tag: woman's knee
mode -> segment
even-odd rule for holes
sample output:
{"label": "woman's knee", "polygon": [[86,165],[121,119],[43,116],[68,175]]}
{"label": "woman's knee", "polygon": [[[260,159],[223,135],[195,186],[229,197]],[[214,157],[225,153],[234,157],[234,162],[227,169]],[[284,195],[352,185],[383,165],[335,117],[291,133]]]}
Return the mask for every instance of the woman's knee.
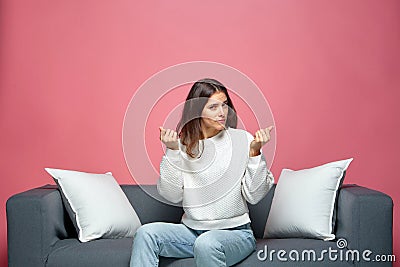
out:
{"label": "woman's knee", "polygon": [[206,255],[212,253],[219,252],[223,252],[223,247],[222,243],[218,240],[214,238],[210,231],[205,233],[204,233],[197,237],[194,244],[194,254],[198,254],[199,255],[201,254]]}
{"label": "woman's knee", "polygon": [[151,239],[157,236],[158,234],[158,233],[162,227],[161,227],[160,223],[147,223],[149,224],[145,224],[138,228],[135,234],[134,238],[137,239]]}

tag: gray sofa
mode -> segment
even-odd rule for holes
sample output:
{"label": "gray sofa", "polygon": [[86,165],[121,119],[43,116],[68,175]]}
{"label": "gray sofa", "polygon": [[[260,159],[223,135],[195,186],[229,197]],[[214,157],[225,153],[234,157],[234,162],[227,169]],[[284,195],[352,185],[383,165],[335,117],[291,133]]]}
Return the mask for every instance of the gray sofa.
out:
{"label": "gray sofa", "polygon": [[[392,254],[392,221],[393,203],[390,197],[380,192],[355,185],[344,185],[339,192],[336,228],[336,238],[345,238],[347,242],[347,248],[339,249],[336,241],[326,241],[296,238],[290,239],[262,239],[264,228],[275,189],[274,185],[265,198],[256,205],[249,205],[250,214],[252,222],[252,228],[257,238],[257,248],[255,252],[236,266],[359,266],[392,266],[391,262],[377,262],[374,257],[378,254],[387,255]],[[101,239],[85,243],[78,242],[76,232],[63,205],[60,193],[56,186],[48,185],[17,194],[9,198],[7,202],[8,262],[11,267],[37,267],[41,266],[56,267],[89,267],[93,266],[100,267],[105,266],[110,267],[129,266],[129,262],[132,242],[132,238],[116,239]],[[141,190],[140,186],[132,185],[122,185],[123,190],[132,204],[143,224],[156,221],[173,222],[179,222],[182,214],[182,209],[156,201]],[[160,266],[195,266],[193,258],[182,259],[160,258]],[[362,252],[368,249],[373,253],[367,256],[371,261],[367,261],[362,258]],[[157,188],[150,185],[146,190],[151,190],[155,193]],[[297,261],[296,256],[296,250],[300,256]],[[359,261],[355,250],[359,252]],[[279,256],[278,250],[283,250]]]}

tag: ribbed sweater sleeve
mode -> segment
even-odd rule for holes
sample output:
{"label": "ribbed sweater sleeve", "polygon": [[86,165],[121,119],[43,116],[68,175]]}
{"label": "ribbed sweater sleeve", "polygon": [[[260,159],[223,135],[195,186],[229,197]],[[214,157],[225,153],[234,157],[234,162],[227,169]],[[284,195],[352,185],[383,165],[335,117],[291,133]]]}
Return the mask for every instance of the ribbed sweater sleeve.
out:
{"label": "ribbed sweater sleeve", "polygon": [[176,203],[182,201],[183,195],[183,179],[181,167],[181,159],[180,150],[172,150],[167,148],[166,152],[161,161],[160,166],[160,178],[157,184],[157,189],[160,195],[171,202]]}
{"label": "ribbed sweater sleeve", "polygon": [[[274,182],[274,178],[271,172],[268,170],[266,160],[264,156],[261,151],[261,154],[257,156],[249,157],[245,173],[242,179],[242,194],[247,201],[251,204],[256,204],[265,196],[272,186]],[[253,137],[251,134],[247,133],[249,147]]]}

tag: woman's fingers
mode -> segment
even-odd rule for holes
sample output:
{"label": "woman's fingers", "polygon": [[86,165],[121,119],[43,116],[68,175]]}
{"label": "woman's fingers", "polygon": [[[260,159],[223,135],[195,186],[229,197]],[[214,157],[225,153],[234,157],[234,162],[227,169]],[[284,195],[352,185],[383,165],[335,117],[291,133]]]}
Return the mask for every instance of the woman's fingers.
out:
{"label": "woman's fingers", "polygon": [[163,140],[163,136],[164,137],[166,132],[164,128],[161,126],[159,127],[160,133],[160,140]]}
{"label": "woman's fingers", "polygon": [[262,136],[260,132],[260,131],[259,129],[256,133],[256,141],[258,142],[262,142]]}
{"label": "woman's fingers", "polygon": [[264,129],[257,130],[254,136],[254,140],[263,144],[267,143],[271,138],[270,135],[271,130],[275,127],[274,126],[270,126]]}
{"label": "woman's fingers", "polygon": [[267,138],[267,136],[265,132],[266,131],[264,131],[260,129],[261,130],[256,131],[255,136],[255,141],[261,143],[262,143],[266,142]]}
{"label": "woman's fingers", "polygon": [[168,148],[173,149],[177,149],[179,148],[178,139],[178,134],[176,131],[169,129],[165,129],[161,126],[159,127],[160,131],[160,139]]}
{"label": "woman's fingers", "polygon": [[266,130],[260,130],[260,133],[262,140],[261,142],[266,143],[269,139],[269,132],[268,134]]}
{"label": "woman's fingers", "polygon": [[165,135],[166,139],[170,139],[171,134],[171,130],[170,129],[166,129],[166,134]]}
{"label": "woman's fingers", "polygon": [[267,128],[263,130],[262,130],[265,143],[266,141],[267,143],[270,139],[270,133],[273,128],[273,126],[271,126]]}
{"label": "woman's fingers", "polygon": [[166,129],[166,132],[165,137],[166,137],[168,141],[176,141],[177,139],[177,132],[174,132],[176,131],[170,129]]}

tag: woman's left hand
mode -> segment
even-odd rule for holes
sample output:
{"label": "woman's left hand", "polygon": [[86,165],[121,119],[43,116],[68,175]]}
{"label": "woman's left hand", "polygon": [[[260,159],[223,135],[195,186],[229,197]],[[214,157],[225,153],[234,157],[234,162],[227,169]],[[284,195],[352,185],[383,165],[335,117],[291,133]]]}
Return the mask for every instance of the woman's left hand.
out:
{"label": "woman's left hand", "polygon": [[260,155],[261,152],[260,151],[263,145],[265,145],[270,139],[270,133],[274,127],[275,126],[273,126],[266,127],[268,128],[258,130],[254,135],[254,140],[251,142],[250,147],[249,157]]}

